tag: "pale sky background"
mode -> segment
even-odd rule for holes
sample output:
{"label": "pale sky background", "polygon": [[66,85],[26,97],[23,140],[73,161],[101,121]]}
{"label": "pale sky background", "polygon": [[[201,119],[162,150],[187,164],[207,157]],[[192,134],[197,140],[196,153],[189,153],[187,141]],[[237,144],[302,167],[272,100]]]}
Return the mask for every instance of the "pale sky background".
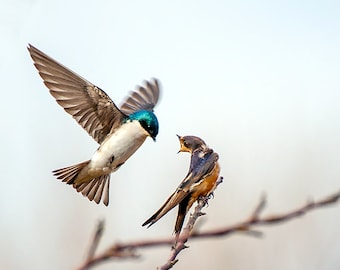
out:
{"label": "pale sky background", "polygon": [[[317,199],[339,190],[340,176],[340,1],[83,1],[1,0],[0,5],[0,73],[2,93],[1,104],[1,133],[0,246],[0,269],[74,269],[84,260],[95,225],[99,219],[106,219],[106,230],[98,251],[113,243],[170,236],[175,222],[176,209],[148,229],[140,226],[168,197],[187,173],[190,155],[184,153],[178,154],[179,144],[175,134],[201,136],[219,155],[225,182],[218,188],[202,220],[202,230],[233,224],[246,218],[253,209],[264,191],[269,198],[265,214],[286,212],[304,204],[309,197]],[[161,124],[156,144],[149,138],[132,158],[112,176],[109,207],[92,203],[52,176],[51,171],[89,159],[97,147],[93,139],[55,102],[35,70],[26,48],[30,43],[105,90],[118,105],[129,91],[146,79],[157,76],[162,84],[162,98],[155,111]],[[340,268],[340,205],[312,212],[304,217],[281,225],[256,228],[266,234],[262,240],[238,234],[227,238],[189,242],[190,248],[181,253],[175,269],[246,269],[311,270]],[[141,260],[113,261],[93,269],[154,269],[168,259],[169,247],[140,250]]]}

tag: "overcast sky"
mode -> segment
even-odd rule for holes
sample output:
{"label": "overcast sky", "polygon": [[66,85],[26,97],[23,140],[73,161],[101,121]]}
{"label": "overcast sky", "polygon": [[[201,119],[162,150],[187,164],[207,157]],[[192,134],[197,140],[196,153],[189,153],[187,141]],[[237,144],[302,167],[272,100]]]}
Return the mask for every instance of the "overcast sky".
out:
{"label": "overcast sky", "polygon": [[[318,199],[339,190],[340,162],[340,4],[335,1],[80,1],[5,0],[0,3],[0,73],[2,93],[1,104],[1,136],[0,243],[0,269],[73,269],[84,260],[93,230],[99,219],[106,219],[106,230],[99,249],[103,250],[116,241],[151,239],[172,235],[176,214],[176,209],[148,229],[140,226],[168,197],[187,173],[190,156],[184,153],[178,154],[179,144],[175,134],[199,136],[219,154],[224,183],[219,186],[202,219],[201,230],[216,228],[243,220],[251,213],[262,193],[267,193],[268,205],[265,213],[282,213],[302,205],[310,198]],[[93,140],[52,98],[33,65],[26,48],[29,42],[106,91],[118,106],[126,94],[145,79],[158,78],[162,84],[162,97],[155,111],[161,126],[156,144],[150,139],[112,176],[109,208],[90,202],[68,186],[54,178],[50,171],[89,159],[98,146]],[[316,211],[291,222],[270,227],[257,227],[265,236],[262,240],[242,235],[225,238],[189,242],[190,248],[180,254],[177,269],[311,269],[340,269],[340,206]],[[95,269],[154,269],[168,258],[169,248],[141,250],[142,259],[134,261],[114,261]]]}

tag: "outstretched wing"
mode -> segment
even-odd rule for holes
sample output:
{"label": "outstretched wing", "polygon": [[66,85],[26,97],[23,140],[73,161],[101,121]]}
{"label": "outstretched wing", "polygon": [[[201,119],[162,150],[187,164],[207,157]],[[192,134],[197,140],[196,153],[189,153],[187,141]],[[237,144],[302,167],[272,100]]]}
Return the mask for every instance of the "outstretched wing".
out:
{"label": "outstretched wing", "polygon": [[160,85],[157,79],[153,79],[150,81],[145,81],[144,84],[146,86],[138,86],[136,90],[130,93],[130,94],[121,106],[120,110],[127,115],[135,112],[140,110],[144,110],[153,111],[153,109],[157,103],[159,98],[160,92]]}
{"label": "outstretched wing", "polygon": [[33,46],[29,44],[28,50],[40,75],[51,94],[56,100],[59,105],[68,113],[100,144],[113,128],[118,127],[125,116],[117,107],[105,92],[69,69],[59,63]]}

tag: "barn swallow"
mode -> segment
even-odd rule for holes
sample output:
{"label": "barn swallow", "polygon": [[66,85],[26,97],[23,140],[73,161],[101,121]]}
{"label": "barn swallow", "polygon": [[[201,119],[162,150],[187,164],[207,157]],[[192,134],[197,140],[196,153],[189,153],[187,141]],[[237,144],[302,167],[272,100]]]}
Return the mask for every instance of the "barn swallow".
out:
{"label": "barn swallow", "polygon": [[180,148],[179,152],[187,152],[191,153],[191,159],[189,171],[185,178],[180,184],[176,190],[167,200],[154,215],[151,216],[147,221],[142,224],[142,226],[148,225],[150,227],[168,212],[176,206],[179,205],[177,218],[174,231],[177,239],[183,226],[184,220],[187,213],[195,201],[212,193],[216,186],[220,171],[220,167],[218,163],[218,154],[208,147],[203,140],[195,136],[178,136],[180,143]]}
{"label": "barn swallow", "polygon": [[122,105],[119,109],[104,91],[56,61],[33,46],[29,44],[28,50],[41,77],[52,95],[60,106],[77,121],[100,146],[93,155],[91,159],[78,164],[53,171],[54,175],[63,182],[71,185],[89,199],[99,204],[103,196],[103,203],[107,206],[109,202],[109,194],[110,174],[120,168],[126,161],[143,143],[149,135],[155,141],[159,128],[158,120],[152,110],[158,101],[160,92],[160,86],[158,80],[145,81],[145,86],[140,86],[126,98]]}

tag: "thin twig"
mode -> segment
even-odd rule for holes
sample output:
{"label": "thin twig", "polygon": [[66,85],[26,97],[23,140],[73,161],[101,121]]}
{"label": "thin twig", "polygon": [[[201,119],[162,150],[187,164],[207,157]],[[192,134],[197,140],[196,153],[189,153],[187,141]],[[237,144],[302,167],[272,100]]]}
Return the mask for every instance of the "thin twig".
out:
{"label": "thin twig", "polygon": [[176,244],[172,248],[169,259],[168,260],[165,264],[158,268],[160,270],[166,270],[171,268],[179,261],[176,258],[179,253],[187,247],[185,244],[188,240],[190,236],[196,221],[200,216],[204,215],[205,214],[201,212],[202,208],[206,205],[207,199],[205,198],[200,198],[197,205],[195,208],[194,212],[190,216],[189,220],[186,226],[183,230],[183,231],[178,238]]}
{"label": "thin twig", "polygon": [[[317,201],[309,201],[301,207],[286,213],[281,214],[269,215],[265,217],[261,217],[261,213],[264,209],[263,202],[264,198],[263,196],[255,209],[245,221],[218,229],[214,229],[201,232],[194,231],[190,235],[190,239],[197,239],[217,237],[227,236],[235,233],[244,232],[252,236],[259,236],[258,232],[251,230],[251,226],[266,225],[272,225],[282,223],[302,216],[313,210],[321,208],[321,207],[330,206],[336,203],[340,200],[340,190],[334,194]],[[172,246],[174,242],[174,238],[164,238],[162,239],[137,241],[123,244],[115,244],[107,250],[91,259],[78,268],[80,270],[84,270],[113,258],[135,258],[139,256],[135,253],[137,249],[162,246]],[[181,234],[179,240],[184,241]],[[256,217],[254,220],[254,213],[256,213]],[[176,264],[176,259],[172,262]],[[191,219],[191,217],[188,222],[189,223]]]}
{"label": "thin twig", "polygon": [[294,218],[300,217],[304,215],[309,211],[334,204],[340,199],[340,191],[336,193],[325,198],[315,202],[313,201],[309,201],[303,206],[295,210],[286,213],[280,214],[273,214],[263,218],[259,217],[255,219],[252,218],[247,220],[228,227],[225,227],[220,229],[216,229],[204,232],[200,232],[192,234],[190,238],[206,238],[223,236],[240,231],[248,230],[251,226],[258,225],[270,225],[274,224],[288,221]]}
{"label": "thin twig", "polygon": [[257,206],[254,210],[253,214],[251,215],[250,220],[255,220],[259,218],[259,216],[266,206],[267,202],[266,200],[266,196],[267,195],[263,194],[262,195],[259,202]]}
{"label": "thin twig", "polygon": [[213,193],[217,187],[217,186],[223,182],[223,177],[220,177],[218,180],[214,189],[207,197],[200,198],[198,199],[198,203],[194,210],[195,211],[191,214],[186,226],[184,228],[182,232],[178,238],[175,244],[172,248],[169,259],[168,260],[165,264],[158,268],[158,269],[162,270],[166,270],[170,269],[178,262],[177,255],[183,250],[188,247],[185,244],[188,240],[190,236],[191,235],[195,224],[197,220],[200,216],[204,215],[206,214],[202,212],[203,207],[208,204],[208,200],[212,197],[213,197]]}
{"label": "thin twig", "polygon": [[89,249],[87,257],[87,260],[90,260],[94,255],[97,248],[102,235],[104,230],[104,220],[100,220],[97,225],[95,233]]}

